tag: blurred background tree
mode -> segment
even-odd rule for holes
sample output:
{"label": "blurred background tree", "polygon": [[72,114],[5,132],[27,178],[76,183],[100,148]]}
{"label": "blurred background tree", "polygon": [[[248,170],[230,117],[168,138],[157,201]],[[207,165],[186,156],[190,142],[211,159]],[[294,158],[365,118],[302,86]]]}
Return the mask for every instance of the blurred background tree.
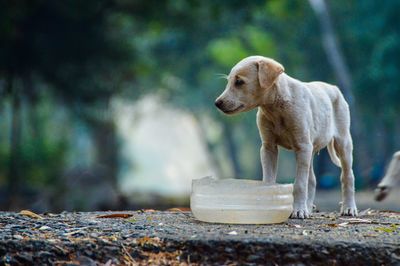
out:
{"label": "blurred background tree", "polygon": [[[2,209],[35,208],[40,210],[125,208],[134,205],[136,201],[121,194],[119,177],[126,166],[120,150],[128,145],[118,136],[112,102],[118,99],[128,100],[132,105],[144,95],[151,94],[158,95],[166,104],[191,115],[200,129],[202,141],[219,176],[261,179],[261,166],[259,162],[259,137],[255,122],[255,111],[233,117],[225,117],[213,107],[214,100],[226,85],[217,74],[227,74],[232,66],[243,57],[256,54],[272,57],[283,63],[288,74],[302,80],[322,80],[339,85],[351,104],[353,115],[353,135],[355,139],[355,157],[357,184],[358,188],[369,188],[378,181],[391,154],[400,147],[400,125],[396,115],[400,111],[396,101],[400,95],[399,82],[399,67],[400,39],[398,26],[400,6],[394,1],[377,3],[373,1],[291,1],[287,0],[225,1],[170,0],[164,1],[141,1],[109,0],[93,1],[1,0],[0,5],[0,86],[1,100],[0,141],[0,205]],[[316,171],[321,188],[338,188],[338,169],[331,164],[326,152],[322,151],[315,161]],[[283,182],[291,182],[293,177],[283,171],[294,164],[293,156],[283,150],[280,160]],[[334,35],[334,49],[325,41],[330,30]],[[320,3],[325,4],[324,16],[317,12]],[[190,178],[199,177],[203,173],[194,173]],[[334,62],[343,60],[338,69]],[[91,202],[88,197],[100,199]]]}

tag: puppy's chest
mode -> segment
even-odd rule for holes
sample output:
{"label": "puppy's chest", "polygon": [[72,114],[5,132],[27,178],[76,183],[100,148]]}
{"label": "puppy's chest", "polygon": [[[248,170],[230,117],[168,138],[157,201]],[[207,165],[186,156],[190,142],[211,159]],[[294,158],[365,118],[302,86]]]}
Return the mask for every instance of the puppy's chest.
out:
{"label": "puppy's chest", "polygon": [[277,97],[273,103],[263,110],[264,116],[266,121],[269,121],[265,125],[268,129],[268,131],[274,135],[275,140],[277,144],[285,148],[290,149],[293,145],[292,141],[295,128],[295,124],[294,116],[292,115],[294,111],[292,106],[289,101],[287,101],[280,97]]}
{"label": "puppy's chest", "polygon": [[287,132],[288,130],[287,122],[288,119],[281,116],[277,116],[279,117],[275,117],[272,121],[271,119],[270,130],[276,135],[281,135]]}
{"label": "puppy's chest", "polygon": [[294,124],[293,123],[292,120],[289,114],[291,113],[289,109],[290,108],[287,102],[282,100],[278,100],[272,105],[268,108],[268,111],[264,111],[265,117],[268,122],[266,126],[276,135],[281,135],[287,133],[290,129],[290,125]]}
{"label": "puppy's chest", "polygon": [[293,135],[292,129],[290,126],[290,119],[287,118],[282,116],[274,117],[274,119],[269,121],[271,122],[268,126],[270,131],[275,137],[276,143],[279,145],[284,147],[288,149],[291,149],[293,143],[292,142],[292,133]]}

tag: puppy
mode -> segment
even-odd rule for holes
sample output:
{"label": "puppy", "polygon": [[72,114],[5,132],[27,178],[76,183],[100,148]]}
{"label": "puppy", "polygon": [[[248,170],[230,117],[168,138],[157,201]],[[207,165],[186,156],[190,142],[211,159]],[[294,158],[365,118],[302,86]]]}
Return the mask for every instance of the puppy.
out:
{"label": "puppy", "polygon": [[390,163],[387,172],[381,182],[379,183],[375,192],[375,198],[377,201],[381,201],[386,198],[386,197],[392,188],[396,186],[400,185],[400,151],[399,151],[394,154]]}
{"label": "puppy", "polygon": [[235,65],[227,77],[227,85],[223,93],[216,99],[215,104],[220,110],[227,114],[234,114],[251,110],[258,107],[257,118],[257,124],[262,142],[260,154],[264,181],[270,183],[276,183],[277,171],[278,145],[295,152],[297,165],[294,187],[294,203],[291,218],[309,218],[313,204],[316,186],[316,180],[313,170],[313,155],[327,146],[332,161],[341,168],[342,198],[341,215],[353,216],[357,215],[354,193],[354,175],[352,169],[353,158],[352,154],[353,146],[350,131],[350,118],[349,107],[339,89],[335,86],[321,82],[302,82],[284,74],[284,66],[272,59],[260,56],[251,56],[244,59]]}

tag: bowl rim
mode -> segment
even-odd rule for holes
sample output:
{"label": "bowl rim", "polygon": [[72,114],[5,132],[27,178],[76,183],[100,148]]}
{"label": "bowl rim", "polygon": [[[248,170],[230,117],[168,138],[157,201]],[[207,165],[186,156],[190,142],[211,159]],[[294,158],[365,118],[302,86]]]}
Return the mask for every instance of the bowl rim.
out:
{"label": "bowl rim", "polygon": [[238,187],[244,191],[247,189],[267,189],[265,190],[277,189],[279,188],[285,191],[290,190],[290,192],[293,192],[293,184],[267,183],[261,180],[245,179],[231,178],[223,179],[219,179],[209,176],[197,179],[192,179],[192,192],[202,190],[202,186],[206,186],[210,189],[217,189],[215,188],[227,189],[229,186],[236,185],[234,186],[243,185]]}

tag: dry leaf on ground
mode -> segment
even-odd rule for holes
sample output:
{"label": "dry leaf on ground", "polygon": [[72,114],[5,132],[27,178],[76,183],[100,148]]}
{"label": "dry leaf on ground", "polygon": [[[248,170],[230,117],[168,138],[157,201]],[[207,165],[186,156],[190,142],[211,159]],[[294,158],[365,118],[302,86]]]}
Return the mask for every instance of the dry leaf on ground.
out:
{"label": "dry leaf on ground", "polygon": [[142,209],[142,211],[146,213],[151,212],[156,212],[156,210],[152,209]]}
{"label": "dry leaf on ground", "polygon": [[113,214],[109,214],[96,216],[96,218],[128,218],[133,216],[132,214],[122,213],[111,213]]}
{"label": "dry leaf on ground", "polygon": [[136,240],[138,244],[138,245],[142,246],[146,244],[152,245],[156,246],[160,244],[161,242],[160,238],[156,237],[150,237],[147,236],[140,238]]}
{"label": "dry leaf on ground", "polygon": [[349,223],[372,223],[372,220],[368,219],[354,218],[338,218],[345,221]]}
{"label": "dry leaf on ground", "polygon": [[167,211],[174,212],[182,212],[191,211],[191,209],[186,207],[173,207],[175,208],[171,208],[167,209]]}
{"label": "dry leaf on ground", "polygon": [[23,210],[18,214],[22,215],[27,216],[31,218],[38,219],[43,219],[43,217],[29,210]]}

